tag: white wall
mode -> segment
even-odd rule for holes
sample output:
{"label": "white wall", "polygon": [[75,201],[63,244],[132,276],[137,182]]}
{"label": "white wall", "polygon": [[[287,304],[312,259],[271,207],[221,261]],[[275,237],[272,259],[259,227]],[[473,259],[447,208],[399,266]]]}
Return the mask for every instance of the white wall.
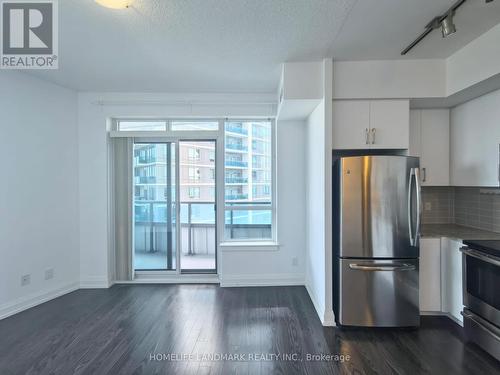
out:
{"label": "white wall", "polygon": [[[304,285],[305,259],[305,234],[306,220],[305,183],[306,179],[305,150],[306,124],[300,121],[279,121],[277,125],[277,210],[278,229],[277,238],[280,245],[277,250],[251,250],[243,251],[236,248],[226,251],[222,251],[220,262],[222,272],[221,279],[223,285]],[[293,258],[297,258],[297,265],[293,265]]]}
{"label": "white wall", "polygon": [[308,119],[307,126],[307,146],[306,205],[307,209],[306,213],[307,225],[306,282],[306,286],[320,319],[324,321],[324,314],[326,303],[325,243],[325,201],[324,197],[325,185],[325,154],[326,150],[320,146],[324,143],[325,125],[324,113],[325,107],[324,99],[313,112]]}
{"label": "white wall", "polygon": [[[86,287],[108,287],[113,281],[112,259],[108,243],[109,232],[108,211],[109,203],[107,153],[107,119],[114,117],[177,117],[272,116],[276,113],[275,95],[259,95],[161,94],[117,94],[81,93],[78,98],[79,118],[79,154],[80,260],[81,286]],[[245,285],[304,284],[305,224],[305,182],[304,146],[305,126],[302,122],[279,122],[277,128],[278,239],[280,246],[276,249],[253,250],[237,248],[220,250],[218,260],[222,285]],[[297,265],[292,264],[293,258],[297,258]]]}
{"label": "white wall", "polygon": [[321,321],[323,325],[335,325],[333,312],[332,283],[332,151],[332,99],[333,77],[332,60],[326,58],[323,62],[323,98],[320,103],[307,119],[306,171],[306,218],[307,222],[306,249],[306,287]]}
{"label": "white wall", "polygon": [[455,53],[446,60],[446,69],[447,95],[452,95],[469,87],[496,75],[500,74],[500,50],[499,46],[500,34],[500,23]]}
{"label": "white wall", "polygon": [[[1,71],[0,76],[0,126],[3,142],[0,152],[2,163],[2,182],[0,186],[0,257],[1,261],[0,284],[0,318],[77,288],[79,279],[78,260],[78,233],[77,114],[77,93],[17,72]],[[31,284],[21,287],[21,275],[31,274]],[[54,268],[54,279],[44,280],[45,270]]]}
{"label": "white wall", "polygon": [[[461,100],[456,94],[473,95],[477,92],[485,92],[490,91],[492,87],[498,87],[498,78],[500,74],[500,49],[497,44],[500,37],[500,25],[497,25],[456,52],[446,59],[394,60],[336,61],[333,65],[333,74],[335,78],[333,84],[333,99],[409,98],[414,99],[437,99],[423,102],[435,106],[445,102],[437,100],[456,95],[450,99]],[[474,89],[468,93],[467,89]]]}
{"label": "white wall", "polygon": [[333,65],[333,99],[396,98],[419,98],[442,97],[446,96],[446,67],[445,60],[369,60],[365,61],[335,61]]}
{"label": "white wall", "polygon": [[498,186],[498,172],[500,137],[500,89],[453,108],[450,117],[450,178],[452,186]]}

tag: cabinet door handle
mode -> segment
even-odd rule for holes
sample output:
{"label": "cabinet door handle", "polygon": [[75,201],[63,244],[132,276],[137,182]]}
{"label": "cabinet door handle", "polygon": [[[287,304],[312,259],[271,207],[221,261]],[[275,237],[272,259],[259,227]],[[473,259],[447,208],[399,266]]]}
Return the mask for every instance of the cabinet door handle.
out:
{"label": "cabinet door handle", "polygon": [[424,168],[426,167],[422,168],[423,175],[422,178],[422,182],[426,182],[426,168]]}
{"label": "cabinet door handle", "polygon": [[371,131],[372,139],[371,144],[375,144],[376,134],[376,128],[372,128]]}
{"label": "cabinet door handle", "polygon": [[365,130],[365,144],[367,144],[368,146],[369,142],[369,130],[367,127]]}

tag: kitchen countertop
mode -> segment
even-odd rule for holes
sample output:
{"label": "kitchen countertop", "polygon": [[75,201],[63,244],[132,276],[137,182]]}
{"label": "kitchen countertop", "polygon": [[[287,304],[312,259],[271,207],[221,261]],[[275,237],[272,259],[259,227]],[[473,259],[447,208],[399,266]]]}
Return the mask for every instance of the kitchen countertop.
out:
{"label": "kitchen countertop", "polygon": [[461,240],[500,240],[500,233],[493,232],[474,228],[455,224],[423,224],[421,231],[421,238],[433,238],[446,237]]}

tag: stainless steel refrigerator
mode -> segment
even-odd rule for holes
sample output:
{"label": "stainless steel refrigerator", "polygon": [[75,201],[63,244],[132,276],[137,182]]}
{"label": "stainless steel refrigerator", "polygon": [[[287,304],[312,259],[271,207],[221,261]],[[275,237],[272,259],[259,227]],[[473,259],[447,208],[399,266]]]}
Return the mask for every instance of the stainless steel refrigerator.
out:
{"label": "stainless steel refrigerator", "polygon": [[347,326],[380,327],[402,327],[419,325],[419,240],[421,205],[419,178],[419,159],[414,157],[384,155],[386,156],[354,156],[334,158],[333,175],[333,225],[334,275],[333,279],[334,308],[337,324]]}

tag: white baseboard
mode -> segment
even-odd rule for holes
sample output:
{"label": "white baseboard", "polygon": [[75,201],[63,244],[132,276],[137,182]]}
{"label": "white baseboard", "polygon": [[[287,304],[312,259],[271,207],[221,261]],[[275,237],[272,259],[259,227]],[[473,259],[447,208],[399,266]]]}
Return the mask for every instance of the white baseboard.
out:
{"label": "white baseboard", "polygon": [[241,287],[264,286],[304,286],[304,275],[300,274],[250,274],[246,275],[220,275],[220,287]]}
{"label": "white baseboard", "polygon": [[324,320],[324,312],[325,310],[323,306],[319,304],[319,303],[315,294],[306,282],[305,286],[311,300],[318,316],[322,324],[323,324]]}
{"label": "white baseboard", "polygon": [[332,327],[336,326],[335,318],[333,310],[330,311],[326,310],[325,311],[323,325],[324,326]]}
{"label": "white baseboard", "polygon": [[12,302],[7,303],[0,306],[0,320],[43,303],[79,289],[79,283],[75,282],[49,290],[45,290],[22,297]]}
{"label": "white baseboard", "polygon": [[149,272],[145,271],[145,272],[136,273],[134,280],[125,280],[115,281],[115,284],[219,284],[219,278],[217,274],[197,275],[184,274],[180,275],[169,275],[164,273],[158,272]]}
{"label": "white baseboard", "polygon": [[97,289],[108,288],[112,286],[114,282],[112,282],[105,277],[97,276],[83,276],[85,277],[81,277],[79,287],[82,289]]}
{"label": "white baseboard", "polygon": [[319,303],[316,295],[306,282],[305,286],[318,316],[323,326],[336,326],[334,314],[332,310],[328,311],[325,307],[320,304]]}

